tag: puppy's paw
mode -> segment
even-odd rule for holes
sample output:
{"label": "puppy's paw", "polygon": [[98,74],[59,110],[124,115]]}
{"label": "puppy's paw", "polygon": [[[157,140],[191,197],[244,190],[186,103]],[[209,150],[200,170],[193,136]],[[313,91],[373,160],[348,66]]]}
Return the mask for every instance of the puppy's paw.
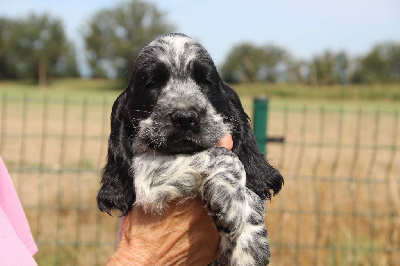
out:
{"label": "puppy's paw", "polygon": [[203,200],[210,216],[213,218],[219,232],[234,238],[242,231],[245,221],[247,206],[245,198],[245,182],[246,174],[242,164],[234,153],[224,148],[213,148],[209,150],[210,162],[207,175],[200,189]]}

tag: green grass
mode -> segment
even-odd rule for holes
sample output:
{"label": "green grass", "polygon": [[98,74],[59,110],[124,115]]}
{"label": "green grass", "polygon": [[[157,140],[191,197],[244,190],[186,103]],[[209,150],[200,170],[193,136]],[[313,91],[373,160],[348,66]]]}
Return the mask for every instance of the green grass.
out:
{"label": "green grass", "polygon": [[126,85],[119,80],[95,79],[61,79],[52,81],[47,87],[40,87],[27,81],[0,81],[0,93],[6,93],[9,97],[24,95],[31,97],[42,97],[46,95],[56,98],[60,98],[66,96],[71,99],[80,99],[84,97],[88,97],[91,99],[100,99],[104,97],[108,97],[115,98],[123,91]]}
{"label": "green grass", "polygon": [[243,105],[251,106],[254,97],[260,96],[267,97],[271,100],[271,106],[275,108],[280,108],[301,109],[305,108],[310,109],[322,109],[320,108],[339,110],[337,109],[354,110],[361,109],[375,111],[375,110],[388,111],[399,110],[400,94],[400,84],[381,85],[347,86],[310,86],[295,84],[242,84],[233,86],[241,98]]}
{"label": "green grass", "polygon": [[385,84],[363,85],[345,85],[323,86],[310,86],[299,84],[238,84],[232,86],[237,90],[239,94],[244,94],[253,96],[262,95],[278,98],[294,98],[317,99],[342,100],[377,100],[396,101],[400,101],[400,84]]}
{"label": "green grass", "polygon": [[[235,84],[233,86],[241,98],[244,105],[250,105],[254,97],[261,96],[272,98],[271,105],[277,107],[303,108],[304,107],[310,108],[330,107],[328,108],[363,109],[398,110],[400,99],[400,84],[366,85],[309,86],[300,84]],[[105,98],[115,99],[124,89],[127,85],[121,80],[93,79],[58,79],[53,81],[46,87],[42,88],[29,81],[0,81],[0,93],[5,93],[9,97],[25,95],[29,97],[42,97],[46,95],[52,98],[61,98],[66,96],[70,99],[78,99],[87,98],[99,100]]]}

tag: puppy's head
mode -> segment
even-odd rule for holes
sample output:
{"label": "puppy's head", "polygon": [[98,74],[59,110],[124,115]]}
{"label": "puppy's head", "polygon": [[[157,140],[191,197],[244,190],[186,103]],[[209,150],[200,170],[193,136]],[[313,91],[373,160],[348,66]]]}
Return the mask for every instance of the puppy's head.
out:
{"label": "puppy's head", "polygon": [[[127,111],[129,116],[135,121],[134,142],[134,151],[143,151],[167,154],[186,153],[191,153],[210,148],[214,146],[220,138],[230,130],[230,123],[224,119],[224,114],[217,111],[210,100],[210,92],[214,93],[220,89],[220,80],[213,62],[204,48],[189,37],[179,34],[169,34],[160,36],[143,49],[136,62],[128,92],[131,107]],[[219,104],[229,105],[227,101],[223,101]]]}
{"label": "puppy's head", "polygon": [[228,132],[232,133],[234,144],[233,151],[244,164],[247,175],[247,186],[262,197],[271,197],[270,189],[276,194],[281,187],[283,180],[279,173],[267,163],[264,156],[259,152],[246,115],[234,90],[222,81],[210,56],[201,45],[183,34],[166,34],[158,37],[142,50],[135,63],[130,82],[127,88],[114,103],[111,119],[111,132],[109,140],[108,158],[102,174],[102,186],[97,197],[99,208],[109,213],[112,209],[117,208],[124,214],[129,210],[135,199],[133,184],[134,173],[129,169],[134,154],[145,152],[164,154],[195,153],[215,146],[219,139]]}

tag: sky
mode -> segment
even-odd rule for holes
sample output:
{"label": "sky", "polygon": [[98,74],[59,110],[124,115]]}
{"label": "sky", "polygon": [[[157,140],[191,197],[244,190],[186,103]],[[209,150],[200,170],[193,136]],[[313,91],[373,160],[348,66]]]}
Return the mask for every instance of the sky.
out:
{"label": "sky", "polygon": [[[366,54],[375,44],[386,41],[400,42],[400,0],[273,0],[147,0],[166,13],[167,20],[176,26],[177,31],[190,36],[198,41],[207,49],[217,65],[221,65],[232,47],[243,42],[249,42],[257,45],[274,44],[286,49],[296,58],[306,60],[328,49],[335,52],[344,51],[354,56]],[[0,16],[15,17],[22,17],[30,13],[46,13],[59,18],[64,22],[67,36],[77,45],[78,59],[82,66],[84,59],[84,51],[81,33],[92,16],[99,10],[112,7],[123,0],[70,0],[66,1],[46,0],[0,0]]]}

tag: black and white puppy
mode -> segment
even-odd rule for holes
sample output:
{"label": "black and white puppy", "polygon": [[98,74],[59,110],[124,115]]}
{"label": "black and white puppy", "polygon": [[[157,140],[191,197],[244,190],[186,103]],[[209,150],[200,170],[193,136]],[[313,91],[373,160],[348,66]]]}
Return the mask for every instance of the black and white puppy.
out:
{"label": "black and white puppy", "polygon": [[[146,211],[160,214],[171,200],[191,198],[200,195],[208,212],[213,218],[221,237],[218,259],[219,265],[265,265],[269,263],[270,254],[264,220],[265,200],[278,193],[283,183],[283,177],[267,161],[264,155],[259,151],[246,114],[235,91],[222,81],[210,56],[200,44],[183,34],[166,34],[158,37],[143,49],[137,58],[129,85],[114,103],[111,116],[111,133],[109,139],[108,157],[102,173],[102,186],[97,197],[99,209],[108,213],[117,208],[124,216],[131,208],[133,204],[139,205]],[[227,133],[231,133],[234,145],[232,151],[215,147],[219,139]]]}

